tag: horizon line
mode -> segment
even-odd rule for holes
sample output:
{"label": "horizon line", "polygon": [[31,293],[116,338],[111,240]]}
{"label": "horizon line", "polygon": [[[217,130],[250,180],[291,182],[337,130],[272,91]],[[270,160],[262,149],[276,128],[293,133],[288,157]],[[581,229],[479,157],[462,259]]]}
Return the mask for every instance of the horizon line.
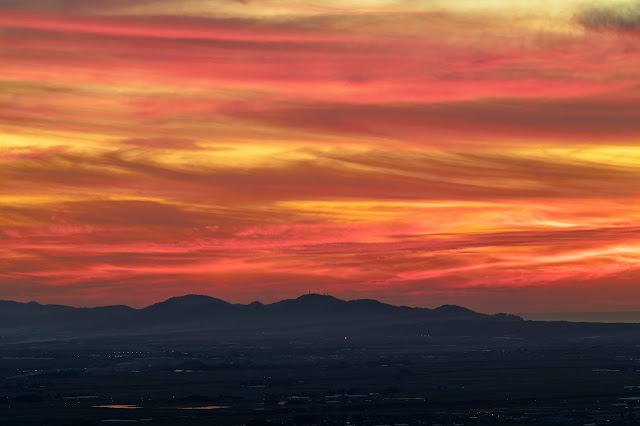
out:
{"label": "horizon line", "polygon": [[295,300],[305,296],[314,295],[324,297],[330,297],[341,301],[348,302],[363,300],[373,300],[380,303],[392,306],[425,309],[433,310],[443,306],[456,306],[471,310],[475,312],[491,315],[501,313],[519,315],[578,315],[582,315],[627,314],[638,314],[640,323],[640,309],[636,310],[618,310],[596,311],[592,310],[570,311],[504,311],[486,312],[466,307],[466,306],[454,303],[446,303],[432,307],[422,306],[412,306],[404,304],[396,304],[385,302],[372,298],[364,298],[344,299],[335,296],[325,291],[321,292],[309,291],[294,297],[284,298],[269,303],[265,303],[259,300],[255,300],[247,303],[238,303],[230,302],[224,299],[206,294],[189,293],[169,297],[143,306],[137,307],[124,303],[119,303],[89,306],[78,306],[74,304],[56,303],[43,303],[36,300],[22,301],[11,299],[0,299],[0,302],[10,302],[24,304],[35,303],[44,306],[61,306],[70,307],[78,309],[88,309],[121,306],[136,310],[139,310],[174,299],[191,296],[204,297],[219,300],[232,305],[241,305],[246,306],[257,302],[265,305],[269,305],[287,300]]}
{"label": "horizon line", "polygon": [[[280,299],[269,303],[265,303],[258,300],[246,303],[233,303],[221,298],[205,294],[190,293],[174,296],[146,305],[140,307],[136,307],[123,303],[108,304],[91,306],[78,306],[70,304],[58,303],[42,303],[36,300],[30,300],[25,302],[11,299],[0,299],[0,302],[11,302],[23,304],[35,303],[44,306],[62,306],[80,309],[88,309],[121,306],[127,307],[131,309],[140,310],[174,299],[182,298],[192,296],[209,298],[222,301],[231,305],[241,305],[246,306],[257,302],[265,305],[269,305],[287,300],[295,300],[307,296],[313,295],[332,298],[345,302],[349,302],[365,300],[372,300],[387,305],[399,307],[404,307],[433,310],[445,306],[453,306],[460,307],[471,310],[475,312],[482,313],[470,308],[454,303],[448,303],[442,304],[432,307],[403,305],[384,302],[377,299],[369,298],[342,299],[326,292],[318,293],[311,291],[306,293],[303,293],[296,297],[286,298]],[[503,311],[498,313],[511,313]]]}

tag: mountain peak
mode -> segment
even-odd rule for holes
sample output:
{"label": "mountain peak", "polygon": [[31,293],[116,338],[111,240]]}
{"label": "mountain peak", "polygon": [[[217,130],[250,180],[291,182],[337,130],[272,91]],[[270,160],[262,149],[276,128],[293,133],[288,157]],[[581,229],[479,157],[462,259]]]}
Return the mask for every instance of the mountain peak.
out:
{"label": "mountain peak", "polygon": [[443,305],[432,310],[435,312],[450,314],[479,314],[472,310],[456,305],[452,305],[446,304],[448,305]]}
{"label": "mountain peak", "polygon": [[231,304],[221,299],[219,299],[205,295],[189,294],[183,296],[173,297],[161,302],[151,305],[145,309],[155,309],[159,307],[177,307],[192,308],[210,306],[227,306]]}
{"label": "mountain peak", "polygon": [[300,296],[295,299],[287,299],[268,305],[268,308],[272,310],[276,309],[290,309],[297,311],[307,312],[311,311],[315,312],[334,309],[336,307],[346,305],[346,301],[331,296],[314,293],[309,293]]}
{"label": "mountain peak", "polygon": [[184,302],[213,302],[211,301],[221,302],[225,304],[229,304],[224,300],[205,295],[193,294],[188,294],[181,296],[177,296],[166,300],[174,300]]}
{"label": "mountain peak", "polygon": [[307,293],[309,294],[304,294],[295,299],[298,300],[324,300],[326,301],[330,300],[335,301],[341,301],[342,303],[342,300],[330,295],[326,294],[312,293]]}
{"label": "mountain peak", "polygon": [[316,307],[320,308],[331,307],[346,304],[347,302],[330,295],[313,293],[305,294],[293,300],[293,304],[301,305],[307,307]]}

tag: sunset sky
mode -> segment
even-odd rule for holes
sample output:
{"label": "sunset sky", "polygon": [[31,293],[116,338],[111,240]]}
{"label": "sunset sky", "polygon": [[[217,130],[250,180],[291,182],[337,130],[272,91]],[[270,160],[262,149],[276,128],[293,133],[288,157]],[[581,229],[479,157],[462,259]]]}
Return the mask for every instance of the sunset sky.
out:
{"label": "sunset sky", "polygon": [[138,307],[186,293],[206,294],[237,303],[270,302],[317,290],[345,299],[373,298],[390,303],[429,307],[452,303],[487,312],[640,310],[640,3],[607,1],[443,0],[355,0],[345,1],[255,0],[0,0],[0,299],[91,306],[120,303]]}

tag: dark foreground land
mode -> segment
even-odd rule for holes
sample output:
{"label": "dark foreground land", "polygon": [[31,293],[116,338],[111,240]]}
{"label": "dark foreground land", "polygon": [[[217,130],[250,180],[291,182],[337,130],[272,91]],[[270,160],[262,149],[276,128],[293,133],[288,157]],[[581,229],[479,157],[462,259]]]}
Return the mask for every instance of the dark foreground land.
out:
{"label": "dark foreground land", "polygon": [[[0,332],[0,425],[95,425],[118,424],[167,425],[255,425],[274,424],[299,425],[568,424],[608,424],[637,423],[640,417],[640,326],[633,324],[561,323],[524,321],[513,316],[486,316],[452,307],[434,311],[399,311],[367,307],[367,314],[349,315],[357,306],[315,296],[298,299],[284,311],[251,314],[246,322],[235,316],[236,328],[219,317],[217,322],[201,313],[186,298],[190,307],[168,325],[162,320],[116,327],[81,324],[74,328],[67,322],[56,324],[60,316],[45,316],[48,326],[33,312],[28,318],[37,328],[16,320]],[[174,306],[164,316],[181,311]]]}

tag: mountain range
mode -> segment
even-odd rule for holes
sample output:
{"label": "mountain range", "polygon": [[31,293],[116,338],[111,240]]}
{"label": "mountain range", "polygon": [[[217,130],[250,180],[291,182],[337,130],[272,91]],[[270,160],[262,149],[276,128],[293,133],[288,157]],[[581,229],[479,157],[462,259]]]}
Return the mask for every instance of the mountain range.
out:
{"label": "mountain range", "polygon": [[435,339],[444,344],[493,344],[497,342],[522,346],[559,345],[579,343],[594,345],[636,341],[640,331],[640,324],[615,324],[553,321],[531,321],[512,314],[483,314],[455,305],[444,305],[434,309],[396,306],[369,299],[346,301],[327,295],[308,294],[269,304],[257,302],[246,304],[233,304],[210,296],[190,295],[175,297],[138,310],[122,305],[91,308],[0,301],[0,342],[45,340],[58,339],[150,336],[168,342],[174,342],[178,339],[218,339],[247,340],[268,338],[285,339],[314,337],[333,338],[337,336],[352,336],[358,339],[387,344],[394,341],[422,341]]}
{"label": "mountain range", "polygon": [[346,301],[327,295],[307,294],[294,299],[289,299],[269,304],[255,302],[248,304],[233,304],[220,299],[201,295],[189,295],[172,298],[141,309],[121,305],[90,308],[81,308],[59,305],[43,305],[36,302],[22,303],[11,301],[0,301],[0,330],[20,328],[43,331],[96,332],[156,329],[160,330],[235,329],[260,329],[272,327],[303,326],[327,326],[339,324],[363,325],[399,323],[469,321],[523,321],[520,317],[508,314],[486,315],[456,305],[445,305],[432,309],[390,305],[374,300],[365,299]]}

